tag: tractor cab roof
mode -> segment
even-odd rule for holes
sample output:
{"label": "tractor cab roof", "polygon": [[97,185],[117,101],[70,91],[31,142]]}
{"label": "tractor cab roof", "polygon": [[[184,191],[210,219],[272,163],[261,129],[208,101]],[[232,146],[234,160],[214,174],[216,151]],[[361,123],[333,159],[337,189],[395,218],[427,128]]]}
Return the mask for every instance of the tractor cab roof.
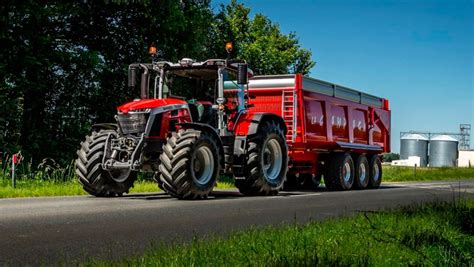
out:
{"label": "tractor cab roof", "polygon": [[[200,62],[196,62],[191,59],[187,58],[182,58],[179,62],[175,63],[164,61],[155,62],[153,65],[153,69],[157,71],[162,70],[160,69],[170,70],[176,75],[184,77],[204,79],[207,80],[217,79],[217,71],[219,67],[226,66],[226,69],[236,74],[238,68],[238,64],[246,62],[244,61],[229,60],[219,59],[211,59],[204,61]],[[248,72],[250,76],[253,76],[253,73],[250,69]]]}

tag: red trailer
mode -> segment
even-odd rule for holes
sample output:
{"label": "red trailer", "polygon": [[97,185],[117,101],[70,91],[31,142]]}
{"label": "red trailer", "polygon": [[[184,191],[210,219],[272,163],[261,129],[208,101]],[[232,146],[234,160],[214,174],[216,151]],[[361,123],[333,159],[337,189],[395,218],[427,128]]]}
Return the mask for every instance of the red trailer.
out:
{"label": "red trailer", "polygon": [[[276,114],[284,119],[287,129],[286,137],[289,149],[289,168],[286,185],[292,188],[297,185],[317,186],[323,174],[326,186],[330,189],[348,190],[353,187],[358,189],[371,188],[376,188],[380,185],[382,174],[380,154],[390,151],[390,118],[391,114],[388,100],[335,84],[295,74],[289,75],[256,76],[249,80],[250,113],[264,112]],[[235,134],[240,135],[246,135],[248,130],[244,127]],[[253,120],[250,116],[240,120]]]}

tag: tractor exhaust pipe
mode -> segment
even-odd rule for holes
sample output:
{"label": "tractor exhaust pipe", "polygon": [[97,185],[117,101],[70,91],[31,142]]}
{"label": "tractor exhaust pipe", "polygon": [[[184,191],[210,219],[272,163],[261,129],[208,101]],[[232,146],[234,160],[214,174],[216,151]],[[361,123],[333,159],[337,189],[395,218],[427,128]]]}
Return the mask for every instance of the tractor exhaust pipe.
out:
{"label": "tractor exhaust pipe", "polygon": [[136,80],[137,68],[135,67],[129,67],[128,72],[128,87],[134,90],[136,86]]}
{"label": "tractor exhaust pipe", "polygon": [[144,71],[141,75],[141,99],[146,99],[148,98],[149,84],[149,71],[147,67],[145,65],[141,64],[140,65],[143,69],[144,67]]}

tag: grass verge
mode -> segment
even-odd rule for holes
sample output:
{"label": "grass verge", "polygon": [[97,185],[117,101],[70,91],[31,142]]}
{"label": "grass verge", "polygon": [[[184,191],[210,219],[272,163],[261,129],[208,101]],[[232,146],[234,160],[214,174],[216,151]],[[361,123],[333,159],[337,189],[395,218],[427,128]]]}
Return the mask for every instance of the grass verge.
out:
{"label": "grass verge", "polygon": [[410,167],[388,166],[383,166],[383,182],[394,182],[417,181],[428,181],[445,180],[449,180],[474,179],[474,168],[455,168],[451,167],[433,168],[416,168]]}
{"label": "grass verge", "polygon": [[[11,183],[7,175],[0,175],[0,198],[15,197],[61,196],[85,195],[86,193],[77,181],[75,177],[68,177],[62,180],[47,180],[35,178],[23,178],[17,181],[17,188],[12,188]],[[417,168],[415,173],[414,168],[406,167],[401,167],[383,166],[383,182],[427,181],[442,180],[465,179],[474,178],[474,168]],[[146,180],[140,179],[131,190],[131,193],[150,192],[160,192],[156,184],[151,180]],[[217,189],[226,189],[235,188],[232,179],[224,178],[217,183]]]}
{"label": "grass verge", "polygon": [[[24,179],[17,181],[17,185],[14,189],[11,184],[11,180],[0,178],[0,198],[34,197],[49,196],[64,196],[87,195],[80,184],[75,179],[64,182],[60,181],[38,180],[30,180]],[[157,186],[156,182],[148,180],[141,180],[134,183],[134,188],[131,188],[130,193],[158,192],[162,191]],[[217,188],[222,189],[234,188],[233,184],[226,180],[217,184]]]}
{"label": "grass verge", "polygon": [[303,225],[293,225],[277,228],[253,229],[232,234],[227,238],[196,239],[188,244],[174,245],[169,246],[163,245],[157,246],[142,255],[116,262],[92,261],[84,265],[93,266],[154,266],[161,262],[169,266],[301,266],[329,265],[333,266],[360,265],[387,266],[398,265],[468,266],[473,264],[474,243],[473,228],[474,200],[464,200],[453,203],[437,203],[385,212],[364,213],[354,217],[330,220],[322,222],[313,222]]}

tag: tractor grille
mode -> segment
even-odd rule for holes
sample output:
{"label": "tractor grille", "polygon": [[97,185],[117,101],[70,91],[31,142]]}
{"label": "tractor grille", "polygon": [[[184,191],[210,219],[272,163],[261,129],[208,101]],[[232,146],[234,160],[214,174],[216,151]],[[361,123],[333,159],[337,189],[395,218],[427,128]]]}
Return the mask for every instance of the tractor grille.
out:
{"label": "tractor grille", "polygon": [[129,113],[125,114],[118,114],[117,119],[118,122],[123,133],[124,134],[141,133],[145,131],[145,129],[147,121],[146,117],[147,113]]}

